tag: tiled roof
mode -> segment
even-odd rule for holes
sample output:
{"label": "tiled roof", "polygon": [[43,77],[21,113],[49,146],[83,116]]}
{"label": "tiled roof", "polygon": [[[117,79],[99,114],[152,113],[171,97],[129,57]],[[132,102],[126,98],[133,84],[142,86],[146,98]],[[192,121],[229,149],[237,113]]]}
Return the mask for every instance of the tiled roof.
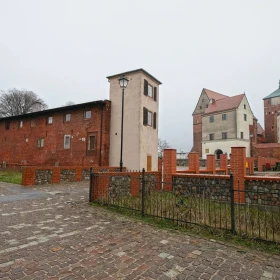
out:
{"label": "tiled roof", "polygon": [[264,133],[264,129],[262,127],[258,122],[257,124],[257,133],[258,135],[262,135]]}
{"label": "tiled roof", "polygon": [[237,109],[240,104],[245,95],[246,94],[241,94],[239,95],[238,95],[230,97],[226,97],[222,99],[218,100],[211,104],[210,103],[207,109],[206,107],[205,114],[207,114],[222,111],[224,111],[232,109]]}
{"label": "tiled roof", "polygon": [[280,96],[280,81],[279,83],[279,88],[269,95],[264,98],[263,99],[263,100],[271,98],[278,97]]}
{"label": "tiled roof", "polygon": [[212,91],[205,88],[204,89],[204,90],[207,95],[209,99],[213,99],[217,100],[222,99],[226,97],[228,97],[228,96]]}
{"label": "tiled roof", "polygon": [[254,144],[254,147],[259,148],[278,148],[276,147],[280,148],[280,143],[265,143],[261,144]]}

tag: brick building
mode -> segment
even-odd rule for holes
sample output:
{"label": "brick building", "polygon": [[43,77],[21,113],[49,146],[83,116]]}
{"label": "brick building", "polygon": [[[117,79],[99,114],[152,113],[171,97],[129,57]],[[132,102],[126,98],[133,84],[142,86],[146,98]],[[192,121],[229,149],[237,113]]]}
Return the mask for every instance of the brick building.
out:
{"label": "brick building", "polygon": [[0,156],[1,164],[13,167],[15,166],[38,165],[82,165],[105,166],[109,166],[110,127],[111,101],[104,100],[57,108],[16,116],[4,118],[0,119],[0,129],[1,133],[0,142]]}
{"label": "brick building", "polygon": [[158,122],[159,88],[160,82],[143,68],[107,77],[110,83],[110,100],[96,101],[35,112],[17,116],[8,117],[0,119],[0,165],[10,167],[43,165],[50,166],[78,166],[82,165],[101,166],[119,166],[120,155],[121,122],[122,92],[118,80],[120,76],[125,75],[129,81],[125,90],[124,107],[123,150],[123,166],[129,169],[138,170],[144,168],[149,171],[157,171],[158,165],[157,159],[158,151]]}
{"label": "brick building", "polygon": [[277,124],[277,117],[280,111],[280,80],[279,83],[279,88],[269,95],[264,98],[263,97],[264,103],[264,121],[265,137],[267,142],[270,143],[280,143],[279,133],[280,129],[279,128],[279,124]]}

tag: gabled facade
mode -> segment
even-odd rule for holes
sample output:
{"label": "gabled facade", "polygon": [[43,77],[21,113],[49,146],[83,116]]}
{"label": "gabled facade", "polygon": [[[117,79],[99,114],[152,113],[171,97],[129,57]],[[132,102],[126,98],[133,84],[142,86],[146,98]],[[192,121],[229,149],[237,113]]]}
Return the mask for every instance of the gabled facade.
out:
{"label": "gabled facade", "polygon": [[219,154],[226,153],[230,154],[231,150],[231,147],[237,147],[239,146],[246,147],[246,156],[250,156],[251,152],[251,138],[256,134],[256,128],[254,135],[250,133],[250,127],[256,127],[256,123],[254,126],[254,117],[245,94],[242,94],[231,97],[227,97],[213,102],[206,108],[205,112],[202,116],[202,158],[206,158],[207,154],[216,154],[219,159]]}
{"label": "gabled facade", "polygon": [[205,112],[209,105],[210,104],[214,101],[216,101],[224,98],[228,96],[203,88],[199,99],[195,109],[192,115],[193,115],[193,145],[192,152],[199,152],[201,158],[202,154],[202,116]]}

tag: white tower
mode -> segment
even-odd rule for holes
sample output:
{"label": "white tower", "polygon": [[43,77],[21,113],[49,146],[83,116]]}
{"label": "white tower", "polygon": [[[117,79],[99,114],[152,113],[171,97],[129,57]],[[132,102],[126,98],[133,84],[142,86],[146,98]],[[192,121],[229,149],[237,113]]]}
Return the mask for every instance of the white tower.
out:
{"label": "white tower", "polygon": [[148,171],[157,171],[158,167],[158,119],[159,97],[159,86],[162,83],[143,69],[134,70],[110,76],[107,77],[110,83],[111,116],[110,137],[110,149],[109,160],[110,166],[119,166],[120,162],[121,136],[122,93],[118,79],[124,74],[129,80],[127,87],[124,92],[124,110],[123,133],[123,166],[130,170],[140,170],[144,168]]}

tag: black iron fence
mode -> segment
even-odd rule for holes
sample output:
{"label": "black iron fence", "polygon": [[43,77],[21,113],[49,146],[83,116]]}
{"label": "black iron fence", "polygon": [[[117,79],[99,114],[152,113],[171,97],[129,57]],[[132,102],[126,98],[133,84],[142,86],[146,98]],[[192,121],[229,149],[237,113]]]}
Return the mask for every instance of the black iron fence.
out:
{"label": "black iron fence", "polygon": [[[171,220],[179,226],[201,226],[221,230],[230,231],[245,238],[251,238],[277,242],[280,243],[280,202],[280,191],[276,188],[272,188],[248,187],[248,183],[245,183],[245,190],[233,186],[233,176],[198,176],[194,175],[182,176],[178,175],[173,177],[172,182],[165,182],[158,180],[156,176],[151,175],[144,171],[137,176],[131,176],[131,173],[126,173],[114,175],[105,173],[93,173],[91,176],[91,182],[96,181],[97,177],[107,176],[107,186],[103,186],[95,202],[106,205],[124,208],[139,212],[144,216],[150,216],[162,219]],[[90,193],[91,198],[95,188],[99,188],[99,184],[91,184]],[[269,197],[274,198],[269,201]]]}

